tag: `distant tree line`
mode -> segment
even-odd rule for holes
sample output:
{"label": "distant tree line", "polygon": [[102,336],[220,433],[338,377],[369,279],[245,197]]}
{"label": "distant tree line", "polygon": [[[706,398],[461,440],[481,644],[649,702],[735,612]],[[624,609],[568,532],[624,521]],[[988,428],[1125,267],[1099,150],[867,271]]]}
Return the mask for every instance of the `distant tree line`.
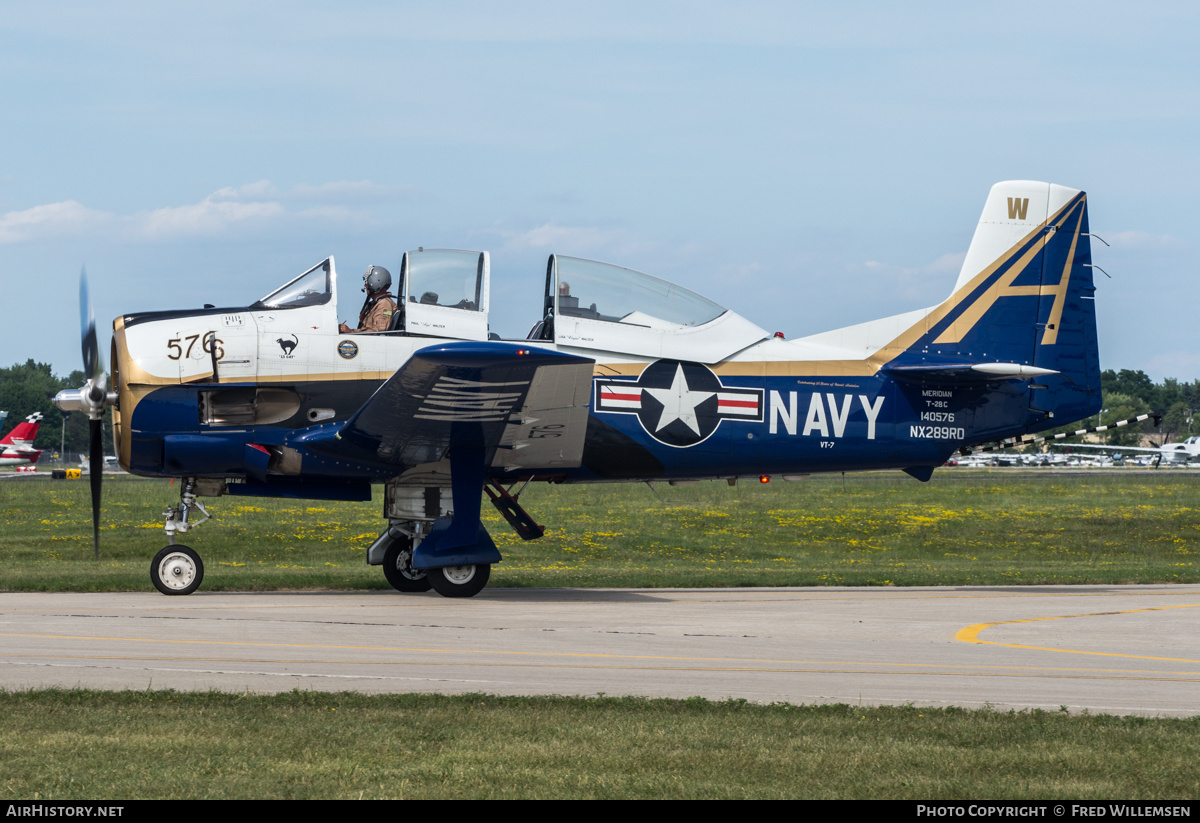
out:
{"label": "distant tree line", "polygon": [[[1110,424],[1145,413],[1155,412],[1163,415],[1160,426],[1156,426],[1150,421],[1098,434],[1095,438],[1108,444],[1128,446],[1137,445],[1143,436],[1150,435],[1155,445],[1182,439],[1200,433],[1200,420],[1192,421],[1200,411],[1200,380],[1182,382],[1175,378],[1167,378],[1160,383],[1155,383],[1144,372],[1125,369],[1117,371],[1109,369],[1101,373],[1103,402],[1101,412],[1083,421],[1076,422],[1054,429],[1051,433],[1072,431],[1087,427]],[[1075,437],[1061,442],[1081,442],[1083,437]]]}
{"label": "distant tree line", "polygon": [[[87,416],[81,413],[64,414],[55,407],[52,401],[55,394],[62,389],[83,387],[85,380],[83,372],[77,369],[65,377],[56,377],[50,365],[29,359],[26,363],[0,369],[0,411],[9,411],[2,428],[4,435],[33,412],[42,412],[43,420],[33,446],[51,453],[59,453],[61,447],[68,453],[88,454],[89,445],[89,424]],[[111,409],[106,411],[104,421],[105,453],[113,454]]]}

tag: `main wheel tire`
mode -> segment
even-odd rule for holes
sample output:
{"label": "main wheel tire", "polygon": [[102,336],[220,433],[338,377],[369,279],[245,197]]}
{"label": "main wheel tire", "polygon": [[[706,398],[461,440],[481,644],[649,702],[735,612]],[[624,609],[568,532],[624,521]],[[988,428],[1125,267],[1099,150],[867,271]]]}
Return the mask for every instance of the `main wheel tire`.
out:
{"label": "main wheel tire", "polygon": [[186,595],[195,591],[203,581],[204,569],[200,556],[190,547],[179,545],[165,547],[157,553],[151,565],[150,573],[151,579],[156,589],[165,595]]}
{"label": "main wheel tire", "polygon": [[412,541],[410,537],[402,536],[392,540],[385,551],[383,569],[387,581],[397,591],[409,593],[428,591],[431,587],[429,575],[425,570],[413,570],[412,565]]}
{"label": "main wheel tire", "polygon": [[490,564],[476,564],[478,565],[451,566],[432,569],[428,570],[428,577],[433,589],[443,596],[461,598],[474,596],[484,588],[490,576]]}

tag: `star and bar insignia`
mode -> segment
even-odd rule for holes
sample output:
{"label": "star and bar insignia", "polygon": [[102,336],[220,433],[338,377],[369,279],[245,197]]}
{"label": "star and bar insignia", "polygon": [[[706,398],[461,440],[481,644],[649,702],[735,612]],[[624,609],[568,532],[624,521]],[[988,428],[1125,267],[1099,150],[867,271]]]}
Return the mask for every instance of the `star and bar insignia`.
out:
{"label": "star and bar insignia", "polygon": [[716,430],[722,420],[729,419],[757,422],[763,421],[763,390],[724,386],[717,375],[705,365],[671,360],[659,360],[647,367],[637,379],[599,379],[595,381],[594,411],[635,414],[646,432],[657,441],[676,447],[689,447],[704,441]]}

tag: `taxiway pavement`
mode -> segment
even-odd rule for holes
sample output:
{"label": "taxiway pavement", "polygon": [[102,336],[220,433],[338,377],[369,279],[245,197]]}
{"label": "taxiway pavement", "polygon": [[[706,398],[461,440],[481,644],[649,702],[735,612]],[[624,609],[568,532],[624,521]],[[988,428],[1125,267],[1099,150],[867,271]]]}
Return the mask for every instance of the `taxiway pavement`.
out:
{"label": "taxiway pavement", "polygon": [[1143,586],[641,590],[489,589],[469,601],[385,592],[205,593],[177,598],[147,593],[0,593],[0,687],[11,689],[52,686],[115,689],[165,688],[265,692],[291,690],[593,695],[741,698],[758,702],[945,705],[1176,716],[1200,715],[1200,586]]}

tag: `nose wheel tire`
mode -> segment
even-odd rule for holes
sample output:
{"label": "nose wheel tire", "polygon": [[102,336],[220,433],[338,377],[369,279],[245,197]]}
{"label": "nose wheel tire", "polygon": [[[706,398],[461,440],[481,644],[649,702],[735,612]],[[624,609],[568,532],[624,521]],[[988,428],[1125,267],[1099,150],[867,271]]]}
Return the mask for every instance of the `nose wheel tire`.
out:
{"label": "nose wheel tire", "polygon": [[425,592],[431,588],[430,575],[424,570],[413,570],[412,565],[412,540],[406,536],[393,540],[385,551],[383,563],[383,569],[386,579],[393,588],[401,592]]}
{"label": "nose wheel tire", "polygon": [[187,546],[175,545],[165,547],[157,553],[151,564],[151,579],[156,589],[165,595],[186,595],[195,591],[203,581],[204,569],[199,554]]}
{"label": "nose wheel tire", "polygon": [[472,597],[484,588],[490,576],[490,564],[479,564],[475,565],[452,566],[430,569],[427,576],[433,589],[444,597]]}

